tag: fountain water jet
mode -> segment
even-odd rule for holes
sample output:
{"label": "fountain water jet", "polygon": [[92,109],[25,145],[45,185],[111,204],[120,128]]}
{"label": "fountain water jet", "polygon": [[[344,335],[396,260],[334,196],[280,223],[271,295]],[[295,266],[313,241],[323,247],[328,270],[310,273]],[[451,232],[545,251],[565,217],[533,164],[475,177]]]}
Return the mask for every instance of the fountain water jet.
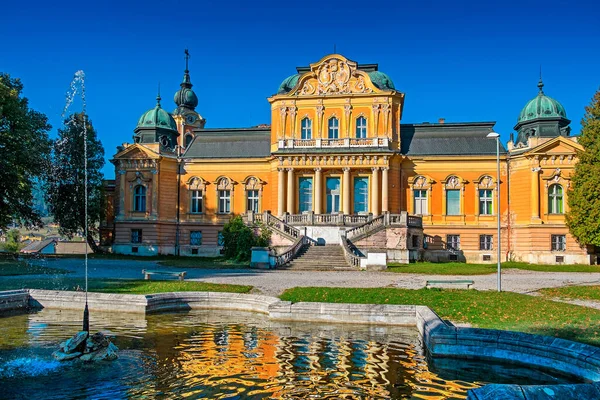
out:
{"label": "fountain water jet", "polygon": [[[119,349],[113,344],[101,333],[97,333],[91,336],[89,334],[88,282],[88,248],[87,243],[89,231],[88,230],[88,172],[87,135],[87,121],[85,91],[85,74],[82,70],[78,70],[75,74],[66,95],[66,103],[62,115],[63,119],[67,114],[69,108],[73,103],[77,94],[80,94],[82,102],[83,135],[84,151],[84,215],[85,261],[85,304],[84,308],[82,330],[60,345],[60,349],[53,353],[53,356],[60,361],[78,358],[88,361],[95,360],[113,360],[117,358],[116,351]],[[69,123],[74,123],[76,119],[72,118]]]}

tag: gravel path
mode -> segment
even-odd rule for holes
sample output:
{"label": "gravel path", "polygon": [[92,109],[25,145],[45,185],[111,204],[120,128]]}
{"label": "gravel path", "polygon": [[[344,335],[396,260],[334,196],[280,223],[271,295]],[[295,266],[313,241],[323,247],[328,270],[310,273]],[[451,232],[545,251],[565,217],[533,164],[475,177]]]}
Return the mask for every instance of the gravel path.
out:
{"label": "gravel path", "polygon": [[[188,269],[187,279],[216,283],[252,285],[263,294],[277,296],[286,289],[294,287],[320,286],[333,287],[393,287],[415,289],[424,287],[426,280],[433,279],[441,280],[468,279],[475,281],[473,288],[480,290],[496,290],[497,284],[496,275],[450,276],[392,273],[388,272],[346,271],[303,271],[285,270],[271,271],[244,269],[229,270],[217,269]],[[530,294],[542,288],[589,284],[600,284],[600,273],[588,273],[542,272],[511,269],[503,270],[502,281],[502,290]],[[178,271],[182,268],[164,267],[153,261],[89,259],[89,277],[94,278],[142,278],[141,270],[145,268]],[[84,276],[84,261],[80,259],[58,259],[47,262],[47,266],[66,269],[74,272],[71,276]]]}

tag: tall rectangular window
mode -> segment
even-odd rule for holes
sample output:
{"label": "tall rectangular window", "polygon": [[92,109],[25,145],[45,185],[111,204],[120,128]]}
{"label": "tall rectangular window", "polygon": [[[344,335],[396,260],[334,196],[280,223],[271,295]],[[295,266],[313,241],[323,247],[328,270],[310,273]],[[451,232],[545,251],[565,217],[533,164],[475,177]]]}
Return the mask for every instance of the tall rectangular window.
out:
{"label": "tall rectangular window", "polygon": [[551,235],[551,250],[554,251],[565,251],[566,249],[566,235]]}
{"label": "tall rectangular window", "polygon": [[190,234],[190,245],[193,246],[198,246],[202,245],[202,231],[191,231]]}
{"label": "tall rectangular window", "polygon": [[248,190],[247,193],[247,211],[251,211],[255,213],[259,213],[259,190]]}
{"label": "tall rectangular window", "polygon": [[493,213],[492,193],[493,193],[491,189],[480,189],[479,192],[479,215],[492,215]]}
{"label": "tall rectangular window", "polygon": [[366,138],[367,136],[367,122],[365,117],[361,116],[356,119],[356,138]]}
{"label": "tall rectangular window", "polygon": [[461,192],[460,189],[446,189],[446,215],[460,215],[460,196]]}
{"label": "tall rectangular window", "polygon": [[135,212],[145,212],[146,210],[146,187],[142,185],[137,185],[134,189],[134,206],[133,208]]}
{"label": "tall rectangular window", "polygon": [[447,249],[452,250],[460,250],[460,235],[447,235],[446,245]]}
{"label": "tall rectangular window", "polygon": [[340,195],[341,197],[340,188],[340,179],[336,177],[328,177],[326,180],[326,213],[338,213],[340,210]]}
{"label": "tall rectangular window", "polygon": [[135,243],[137,244],[142,243],[142,230],[140,229],[132,229],[131,232],[131,243]]}
{"label": "tall rectangular window", "polygon": [[337,118],[333,117],[329,119],[328,126],[328,138],[331,139],[338,139],[339,137],[339,121]]}
{"label": "tall rectangular window", "polygon": [[220,190],[218,191],[219,203],[219,207],[218,212],[221,213],[229,213],[231,212],[230,205],[231,205],[230,190]]}
{"label": "tall rectangular window", "polygon": [[312,137],[312,121],[308,118],[306,117],[302,119],[301,124],[301,139],[305,140],[313,138]]}
{"label": "tall rectangular window", "polygon": [[479,248],[481,250],[485,250],[487,251],[492,250],[493,242],[493,236],[491,235],[480,235],[479,237],[480,241]]}
{"label": "tall rectangular window", "polygon": [[368,211],[368,199],[369,177],[354,177],[354,213],[363,213]]}
{"label": "tall rectangular window", "polygon": [[190,212],[193,213],[202,213],[203,211],[203,196],[202,191],[198,190],[193,190],[191,193],[191,201]]}
{"label": "tall rectangular window", "polygon": [[417,215],[428,215],[428,205],[427,190],[415,189],[414,192],[414,213]]}
{"label": "tall rectangular window", "polygon": [[313,183],[312,178],[308,177],[299,177],[299,213],[310,211],[312,210]]}
{"label": "tall rectangular window", "polygon": [[548,207],[548,212],[551,214],[564,214],[563,203],[563,190],[562,185],[554,184],[549,187],[548,202],[549,206]]}

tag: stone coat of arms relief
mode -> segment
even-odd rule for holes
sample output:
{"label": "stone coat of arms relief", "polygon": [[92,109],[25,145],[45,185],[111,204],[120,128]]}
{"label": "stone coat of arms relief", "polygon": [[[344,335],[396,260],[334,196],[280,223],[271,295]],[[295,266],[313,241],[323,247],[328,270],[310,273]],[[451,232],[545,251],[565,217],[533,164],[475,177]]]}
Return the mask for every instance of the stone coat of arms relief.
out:
{"label": "stone coat of arms relief", "polygon": [[346,61],[335,58],[332,58],[324,62],[313,71],[313,78],[306,80],[300,89],[298,94],[305,95],[348,94],[351,93],[371,93],[374,91],[366,84],[364,76],[356,70],[356,66],[350,65]]}

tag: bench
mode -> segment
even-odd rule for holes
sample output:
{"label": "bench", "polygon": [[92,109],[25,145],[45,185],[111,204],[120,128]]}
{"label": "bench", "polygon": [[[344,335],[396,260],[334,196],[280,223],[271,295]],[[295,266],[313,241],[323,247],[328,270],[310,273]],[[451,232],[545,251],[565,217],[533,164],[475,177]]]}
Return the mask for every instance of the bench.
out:
{"label": "bench", "polygon": [[474,280],[428,280],[425,287],[429,289],[431,286],[438,285],[466,285],[468,290],[474,284]]}
{"label": "bench", "polygon": [[183,281],[186,275],[186,271],[179,272],[161,271],[157,271],[145,270],[145,269],[141,271],[144,275],[144,279],[146,280],[150,280],[150,276],[153,275],[163,275],[178,276],[179,280]]}

